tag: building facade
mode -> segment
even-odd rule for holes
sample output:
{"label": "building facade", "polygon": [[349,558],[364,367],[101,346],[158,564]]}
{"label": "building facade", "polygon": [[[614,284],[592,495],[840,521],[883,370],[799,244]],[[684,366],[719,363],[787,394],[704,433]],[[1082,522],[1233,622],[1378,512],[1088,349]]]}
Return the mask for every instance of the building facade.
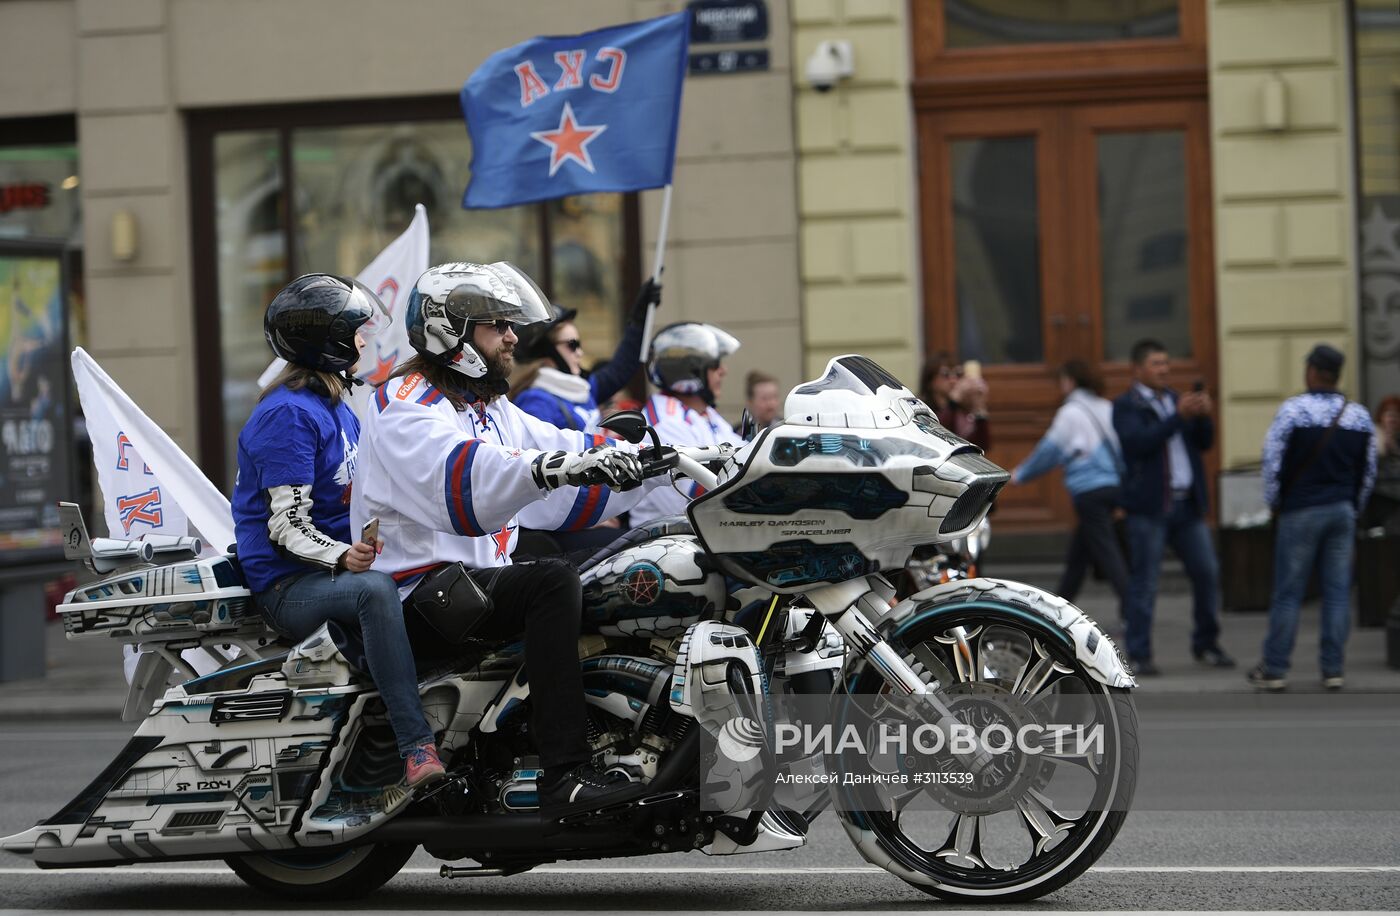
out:
{"label": "building facade", "polygon": [[[1144,335],[1167,343],[1181,385],[1200,379],[1216,394],[1221,432],[1215,470],[1253,463],[1277,402],[1300,387],[1302,353],[1324,339],[1350,355],[1344,385],[1372,402],[1400,387],[1400,105],[1400,13],[1378,0],[749,0],[767,14],[764,34],[691,51],[767,52],[766,65],[740,72],[692,72],[685,89],[661,318],[714,321],[742,339],[720,407],[737,415],[745,371],[758,367],[794,385],[840,352],[863,351],[914,386],[925,355],[941,350],[982,362],[992,393],[993,459],[1010,467],[1036,442],[1059,400],[1053,372],[1069,357],[1101,362],[1114,393],[1128,384],[1127,347]],[[685,0],[596,0],[587,4],[425,0],[8,0],[0,5],[0,179],[16,203],[0,212],[0,239],[40,240],[66,252],[75,306],[70,341],[84,343],[111,375],[221,483],[230,483],[230,451],[269,355],[259,333],[262,306],[288,278],[313,269],[353,274],[406,226],[416,202],[428,206],[433,260],[509,258],[537,276],[555,300],[576,307],[591,357],[609,353],[627,303],[651,263],[661,192],[583,197],[500,211],[462,211],[458,201],[469,174],[470,146],[455,99],[464,79],[487,54],[536,34],[576,32],[685,9]],[[1054,479],[1006,493],[998,517],[1005,528],[1056,530],[1070,517],[1061,486]],[[853,74],[818,92],[804,66],[825,42],[850,42]]]}

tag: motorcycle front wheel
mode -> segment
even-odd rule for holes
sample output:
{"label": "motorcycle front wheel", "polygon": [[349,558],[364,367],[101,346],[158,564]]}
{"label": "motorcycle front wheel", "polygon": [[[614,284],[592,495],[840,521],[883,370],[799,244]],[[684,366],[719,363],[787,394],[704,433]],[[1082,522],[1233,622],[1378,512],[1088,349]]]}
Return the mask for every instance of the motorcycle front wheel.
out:
{"label": "motorcycle front wheel", "polygon": [[366,895],[378,889],[394,877],[410,859],[417,847],[410,844],[368,844],[359,846],[327,850],[300,850],[277,853],[252,854],[224,859],[226,864],[247,884],[268,894],[286,899],[303,901],[352,899]]}
{"label": "motorcycle front wheel", "polygon": [[[933,896],[965,903],[1028,901],[1053,892],[1078,877],[1105,852],[1124,823],[1134,793],[1138,758],[1137,716],[1128,690],[1098,682],[1077,657],[1071,638],[1037,611],[1037,603],[1063,601],[1027,586],[974,580],[968,589],[949,589],[945,596],[894,611],[881,627],[883,635],[936,690],[955,718],[1004,745],[999,728],[1028,739],[992,756],[992,763],[974,777],[950,754],[912,754],[898,749],[878,757],[865,746],[828,757],[832,801],[850,838],[865,858]],[[913,721],[869,662],[855,659],[833,697],[839,726],[855,725],[860,732],[890,734]],[[1072,725],[1077,731],[1052,740],[1049,733]]]}

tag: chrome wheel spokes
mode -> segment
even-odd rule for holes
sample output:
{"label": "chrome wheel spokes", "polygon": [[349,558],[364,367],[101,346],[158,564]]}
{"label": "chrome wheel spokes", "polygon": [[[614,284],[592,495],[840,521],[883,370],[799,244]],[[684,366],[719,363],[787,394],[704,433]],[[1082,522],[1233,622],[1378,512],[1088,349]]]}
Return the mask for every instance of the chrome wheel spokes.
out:
{"label": "chrome wheel spokes", "polygon": [[1068,836],[1070,829],[1077,823],[1077,819],[1064,816],[1052,808],[1053,802],[1037,790],[1031,789],[1025,797],[1017,802],[1017,807],[1034,844],[1034,854],[1039,855]]}
{"label": "chrome wheel spokes", "polygon": [[956,818],[951,832],[943,848],[934,853],[935,857],[957,867],[981,869],[988,867],[982,853],[981,832],[982,817],[959,814]]}
{"label": "chrome wheel spokes", "polygon": [[[976,777],[975,789],[929,781],[881,788],[877,803],[889,818],[893,828],[924,855],[957,869],[982,873],[990,880],[1002,872],[1032,867],[1072,837],[1083,821],[1102,774],[1102,750],[1081,746],[1077,733],[1085,707],[1077,705],[1091,696],[1071,659],[1052,649],[1042,636],[1001,621],[982,624],[971,622],[927,634],[907,647],[905,657],[954,710],[954,717],[979,730],[994,724],[1017,731],[1020,726],[1042,725],[1048,730],[1029,735],[1030,747],[994,754],[995,765]],[[916,718],[900,703],[891,703],[882,710],[893,714],[890,721]],[[898,772],[897,763],[878,768]]]}
{"label": "chrome wheel spokes", "polygon": [[1093,748],[1081,746],[1073,734],[1062,734],[1058,735],[1047,732],[1042,737],[1040,744],[1040,755],[1044,760],[1053,764],[1069,764],[1083,769],[1094,776],[1100,775],[1101,770],[1100,765],[1101,753]]}
{"label": "chrome wheel spokes", "polygon": [[1030,699],[1051,684],[1061,676],[1073,673],[1073,669],[1053,660],[1039,640],[1033,640],[1034,660],[1027,665],[1012,690],[1012,694],[1024,701]]}
{"label": "chrome wheel spokes", "polygon": [[964,627],[959,626],[951,629],[944,634],[937,637],[937,641],[950,646],[958,681],[962,683],[971,683],[979,680],[980,676],[977,653],[972,649],[972,641],[983,631],[980,626],[970,632]]}

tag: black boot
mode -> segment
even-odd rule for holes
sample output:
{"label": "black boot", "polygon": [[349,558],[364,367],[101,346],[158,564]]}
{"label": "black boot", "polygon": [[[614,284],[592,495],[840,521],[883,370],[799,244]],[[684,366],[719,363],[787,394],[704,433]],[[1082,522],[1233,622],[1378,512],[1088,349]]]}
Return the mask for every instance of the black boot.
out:
{"label": "black boot", "polygon": [[541,810],[565,808],[585,808],[608,804],[609,796],[629,787],[631,783],[615,774],[604,774],[591,762],[585,762],[568,770],[561,776],[548,783],[542,781],[539,787],[539,803]]}

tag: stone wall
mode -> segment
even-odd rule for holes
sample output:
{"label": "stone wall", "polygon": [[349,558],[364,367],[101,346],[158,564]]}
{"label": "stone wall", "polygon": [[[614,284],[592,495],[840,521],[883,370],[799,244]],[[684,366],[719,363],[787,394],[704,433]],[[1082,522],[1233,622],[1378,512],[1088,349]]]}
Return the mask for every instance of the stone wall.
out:
{"label": "stone wall", "polygon": [[[1350,360],[1342,384],[1356,396],[1356,308],[1353,147],[1345,3],[1340,0],[1211,0],[1209,7],[1209,51],[1221,384],[1222,466],[1231,467],[1259,461],[1264,434],[1282,398],[1302,390],[1303,357],[1315,342],[1326,341],[1343,350]],[[1270,126],[1265,122],[1266,92],[1283,98],[1283,124]]]}
{"label": "stone wall", "polygon": [[[873,358],[913,387],[921,356],[921,327],[919,317],[918,201],[911,101],[909,96],[910,64],[907,10],[903,0],[792,0],[793,70],[796,109],[803,321],[807,373],[814,376],[831,356],[856,350]],[[855,76],[823,94],[807,86],[803,74],[805,62],[819,42],[830,39],[853,42]]]}

